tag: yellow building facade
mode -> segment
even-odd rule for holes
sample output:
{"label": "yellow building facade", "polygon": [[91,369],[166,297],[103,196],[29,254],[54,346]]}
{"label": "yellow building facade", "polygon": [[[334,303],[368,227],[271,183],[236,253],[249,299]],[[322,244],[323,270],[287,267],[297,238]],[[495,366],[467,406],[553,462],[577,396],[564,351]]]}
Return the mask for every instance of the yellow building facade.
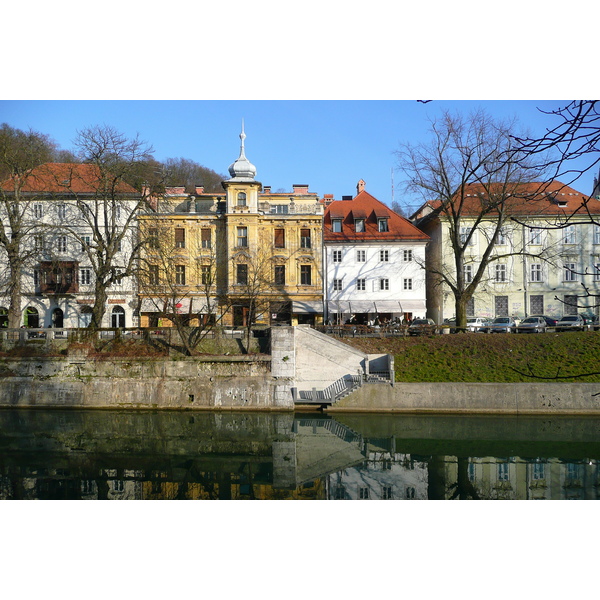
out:
{"label": "yellow building facade", "polygon": [[187,195],[182,188],[170,189],[155,207],[155,212],[140,217],[140,236],[145,241],[140,271],[140,322],[142,327],[169,326],[176,317],[193,325],[205,319],[226,326],[293,324],[321,324],[323,317],[322,229],[324,206],[317,194],[308,191],[308,185],[294,185],[291,193],[274,193],[255,179],[256,169],[245,157],[244,136],[242,131],[240,156],[229,168],[230,178],[222,183],[224,194],[208,194],[198,187],[195,195]]}

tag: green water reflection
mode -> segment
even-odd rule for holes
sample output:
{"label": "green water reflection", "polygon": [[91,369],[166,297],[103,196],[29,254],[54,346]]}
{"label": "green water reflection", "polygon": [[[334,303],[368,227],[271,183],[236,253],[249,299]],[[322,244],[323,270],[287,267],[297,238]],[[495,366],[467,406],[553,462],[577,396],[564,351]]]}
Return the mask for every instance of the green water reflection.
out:
{"label": "green water reflection", "polygon": [[28,410],[1,410],[0,415],[0,499],[432,499],[597,499],[600,479],[600,418],[356,415],[289,414]]}

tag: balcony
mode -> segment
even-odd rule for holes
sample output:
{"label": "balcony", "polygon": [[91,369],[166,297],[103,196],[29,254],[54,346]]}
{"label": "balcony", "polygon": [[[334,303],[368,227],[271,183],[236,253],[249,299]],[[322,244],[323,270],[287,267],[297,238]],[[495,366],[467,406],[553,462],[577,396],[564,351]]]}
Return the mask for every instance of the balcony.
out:
{"label": "balcony", "polygon": [[78,262],[72,261],[54,261],[50,262],[42,262],[40,265],[40,273],[41,277],[40,286],[40,290],[42,294],[55,295],[65,295],[78,293],[79,289],[77,274],[78,274]]}

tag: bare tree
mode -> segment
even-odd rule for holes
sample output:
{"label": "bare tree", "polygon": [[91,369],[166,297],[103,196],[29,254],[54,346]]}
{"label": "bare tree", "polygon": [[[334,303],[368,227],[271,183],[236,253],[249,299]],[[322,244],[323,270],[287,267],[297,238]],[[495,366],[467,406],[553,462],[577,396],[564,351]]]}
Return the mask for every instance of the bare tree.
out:
{"label": "bare tree", "polygon": [[[140,263],[140,292],[146,304],[158,318],[169,322],[175,328],[187,356],[195,354],[198,346],[222,321],[229,309],[226,299],[217,295],[217,242],[214,238],[215,229],[195,227],[197,235],[187,240],[177,234],[178,229],[174,220],[163,215],[149,215],[141,219],[140,237],[146,241]],[[210,231],[209,237],[204,237],[200,231]]]}
{"label": "bare tree", "polygon": [[136,190],[126,182],[138,176],[151,155],[152,149],[137,137],[130,139],[109,126],[97,126],[79,131],[75,143],[79,158],[87,169],[73,168],[66,179],[68,191],[74,199],[77,214],[57,225],[81,245],[84,250],[94,275],[94,301],[90,328],[95,329],[101,327],[106,308],[108,288],[134,276],[138,265],[139,254],[144,242],[137,234],[136,222],[138,214],[148,209],[149,189]]}
{"label": "bare tree", "polygon": [[222,192],[221,182],[225,180],[225,176],[218,173],[191,160],[183,158],[173,158],[165,160],[163,164],[165,175],[166,185],[184,185],[188,193],[195,193],[196,186],[200,186],[204,188],[206,192]]}
{"label": "bare tree", "polygon": [[[540,177],[540,170],[528,163],[513,136],[516,123],[496,121],[481,110],[466,117],[446,113],[432,124],[430,142],[417,145],[404,144],[396,154],[400,168],[407,177],[407,190],[420,194],[429,210],[417,223],[426,231],[428,222],[438,218],[447,224],[453,264],[449,267],[442,261],[429,260],[426,266],[428,271],[436,280],[437,285],[446,284],[453,294],[458,330],[465,330],[467,304],[487,273],[491,262],[523,252],[515,247],[502,254],[495,251],[499,239],[511,216],[511,208],[521,193],[521,185]],[[471,265],[474,271],[470,277],[466,277],[465,266],[468,261],[468,249],[479,231],[483,232],[483,250],[478,257],[478,263]]]}
{"label": "bare tree", "polygon": [[21,323],[22,276],[24,269],[35,253],[34,247],[25,242],[41,224],[32,212],[31,208],[36,197],[30,176],[34,169],[54,157],[57,147],[47,136],[31,130],[26,132],[3,124],[0,128],[0,179],[4,182],[0,187],[0,254],[5,271],[0,274],[2,291],[9,299],[8,316],[8,327],[17,328]]}

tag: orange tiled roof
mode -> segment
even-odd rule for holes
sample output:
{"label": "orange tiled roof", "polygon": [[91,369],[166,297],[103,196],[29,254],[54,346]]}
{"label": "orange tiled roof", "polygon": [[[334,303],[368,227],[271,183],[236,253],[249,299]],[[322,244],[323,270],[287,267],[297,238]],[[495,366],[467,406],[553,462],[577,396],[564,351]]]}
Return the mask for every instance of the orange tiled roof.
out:
{"label": "orange tiled roof", "polygon": [[[384,204],[363,190],[351,200],[333,201],[327,206],[324,217],[324,242],[363,241],[388,241],[421,240],[426,241],[430,238],[406,219],[396,213]],[[332,231],[332,218],[342,218],[342,231],[338,233]],[[365,232],[355,232],[354,219],[365,219]],[[378,232],[378,218],[387,218],[388,232]]]}
{"label": "orange tiled roof", "polygon": [[[96,193],[102,180],[100,172],[96,165],[71,163],[45,163],[33,169],[27,178],[22,188],[23,192],[36,193],[60,193],[64,194],[75,193]],[[130,185],[122,181],[117,184],[116,192],[124,194],[135,194],[139,193]],[[9,191],[15,188],[11,179],[2,183],[2,189]]]}
{"label": "orange tiled roof", "polygon": [[[589,197],[569,186],[556,180],[549,182],[535,182],[515,184],[507,203],[511,214],[520,215],[560,216],[569,215],[575,213],[586,214],[587,210],[593,214],[600,214],[600,201]],[[484,187],[480,184],[471,184],[465,187],[461,214],[465,216],[480,214],[481,210],[480,198],[485,196]],[[441,206],[441,200],[427,202],[419,211],[422,215],[423,208],[428,207],[435,210]]]}

